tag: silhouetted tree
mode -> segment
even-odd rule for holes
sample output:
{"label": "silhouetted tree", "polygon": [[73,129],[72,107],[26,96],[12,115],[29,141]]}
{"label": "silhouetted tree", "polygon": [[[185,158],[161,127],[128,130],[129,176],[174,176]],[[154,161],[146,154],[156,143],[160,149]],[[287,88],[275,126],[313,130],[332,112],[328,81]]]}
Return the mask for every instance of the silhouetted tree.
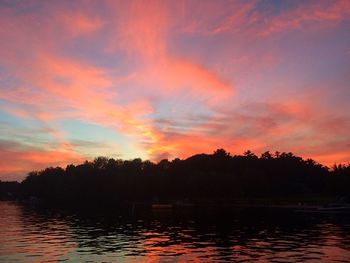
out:
{"label": "silhouetted tree", "polygon": [[126,160],[98,157],[92,162],[87,161],[79,165],[69,165],[64,169],[57,167],[50,167],[43,170],[30,172],[20,186],[22,196],[26,198],[32,196],[55,203],[83,205],[109,205],[131,201],[166,201],[184,199],[196,202],[219,200],[226,202],[238,198],[245,198],[249,199],[262,197],[272,199],[303,196],[335,196],[350,195],[350,165],[335,165],[331,170],[310,159],[305,160],[291,153],[279,152],[272,154],[267,151],[259,157],[249,150],[242,155],[231,156],[225,149],[218,149],[211,154],[198,154],[183,160],[177,158],[172,161],[164,159],[157,163],[140,159]]}

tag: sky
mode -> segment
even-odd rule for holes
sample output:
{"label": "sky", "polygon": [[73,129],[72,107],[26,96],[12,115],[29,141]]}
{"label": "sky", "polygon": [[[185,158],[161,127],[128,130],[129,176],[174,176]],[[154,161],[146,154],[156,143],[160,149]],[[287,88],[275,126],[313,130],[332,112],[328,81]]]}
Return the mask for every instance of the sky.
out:
{"label": "sky", "polygon": [[287,151],[329,166],[335,163],[349,163],[350,156],[350,1],[276,1],[185,0],[139,1],[69,1],[1,0],[0,8],[0,180],[22,180],[30,171],[52,166],[75,164],[101,156],[125,159],[141,158],[156,161],[166,158],[185,158],[198,153],[210,153],[219,148],[224,148],[232,154],[241,154],[248,149],[258,154],[267,151]]}

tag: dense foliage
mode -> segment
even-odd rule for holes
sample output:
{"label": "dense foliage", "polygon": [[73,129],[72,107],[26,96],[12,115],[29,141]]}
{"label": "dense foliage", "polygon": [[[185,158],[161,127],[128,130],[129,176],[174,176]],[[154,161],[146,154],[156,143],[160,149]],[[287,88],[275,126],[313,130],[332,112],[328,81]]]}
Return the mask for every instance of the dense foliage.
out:
{"label": "dense foliage", "polygon": [[139,159],[129,160],[118,160],[99,157],[92,162],[86,162],[77,166],[69,165],[64,169],[59,167],[53,168],[51,167],[41,171],[31,172],[21,184],[21,190],[24,197],[34,196],[51,202],[78,204],[107,204],[125,201],[174,201],[184,200],[194,202],[201,202],[219,200],[228,202],[238,198],[283,198],[299,196],[341,196],[350,194],[350,166],[336,165],[331,170],[310,159],[305,160],[290,153],[281,153],[277,152],[273,154],[266,152],[259,157],[249,151],[241,155],[232,156],[222,148],[211,154],[198,154],[184,160],[176,159],[169,161],[165,159],[156,164],[152,162]]}

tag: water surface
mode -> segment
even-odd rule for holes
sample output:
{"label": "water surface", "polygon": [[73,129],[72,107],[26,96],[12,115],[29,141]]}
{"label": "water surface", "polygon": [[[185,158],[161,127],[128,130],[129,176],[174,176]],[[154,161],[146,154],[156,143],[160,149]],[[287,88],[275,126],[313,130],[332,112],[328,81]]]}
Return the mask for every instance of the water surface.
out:
{"label": "water surface", "polygon": [[17,203],[0,201],[0,262],[155,262],[318,262],[350,262],[350,218],[308,215],[296,215],[292,213],[275,213],[260,211],[236,211],[232,214],[207,212],[205,213],[161,211],[131,215],[112,210],[107,213],[93,211],[77,212],[54,209],[29,207]]}

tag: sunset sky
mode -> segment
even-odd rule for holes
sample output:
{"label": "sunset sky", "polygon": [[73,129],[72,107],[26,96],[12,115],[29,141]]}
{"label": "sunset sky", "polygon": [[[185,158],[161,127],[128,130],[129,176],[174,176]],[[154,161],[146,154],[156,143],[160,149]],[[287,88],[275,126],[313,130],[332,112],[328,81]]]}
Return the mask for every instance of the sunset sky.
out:
{"label": "sunset sky", "polygon": [[9,1],[0,1],[0,180],[22,180],[29,171],[52,166],[76,163],[99,156],[127,159],[139,157],[156,161],[165,158],[185,158],[196,153],[210,153],[219,148],[224,148],[233,154],[241,154],[248,149],[258,154],[267,151],[289,151],[329,166],[335,163],[348,163],[350,157],[350,1],[202,1],[112,1]]}

